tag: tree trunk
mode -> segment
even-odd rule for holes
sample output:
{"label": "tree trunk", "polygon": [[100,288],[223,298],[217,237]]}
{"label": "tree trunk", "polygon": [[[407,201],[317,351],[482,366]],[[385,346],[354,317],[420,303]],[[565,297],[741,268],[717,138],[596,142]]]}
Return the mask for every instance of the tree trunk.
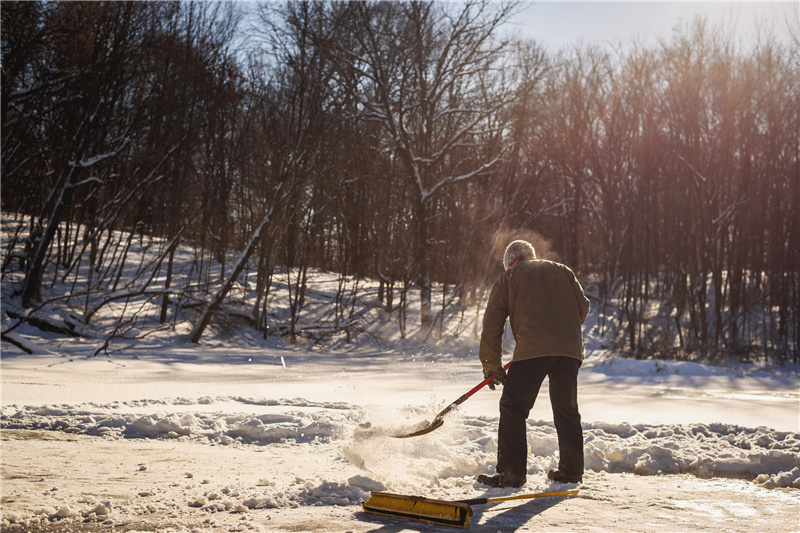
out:
{"label": "tree trunk", "polygon": [[47,253],[67,205],[71,202],[73,190],[73,181],[80,167],[72,166],[69,170],[62,190],[49,218],[47,226],[35,247],[35,251],[28,269],[22,295],[22,305],[24,309],[30,307],[34,301],[41,299],[41,286]]}
{"label": "tree trunk", "polygon": [[421,327],[421,331],[425,332],[431,328],[432,324],[431,295],[431,266],[432,258],[430,238],[430,223],[428,215],[428,207],[424,201],[419,203],[418,249],[419,257],[420,310]]}
{"label": "tree trunk", "polygon": [[264,228],[270,221],[273,210],[271,208],[268,213],[264,216],[261,222],[251,237],[247,245],[237,261],[233,270],[228,278],[202,313],[199,320],[195,325],[190,335],[189,340],[193,343],[198,343],[201,336],[208,325],[213,315],[219,308],[238,277],[243,270],[259,239]]}
{"label": "tree trunk", "polygon": [[163,324],[166,322],[169,301],[168,290],[170,288],[171,284],[174,256],[179,241],[176,239],[170,249],[169,254],[166,277],[164,286],[165,292],[162,298],[162,302],[160,316],[160,323]]}

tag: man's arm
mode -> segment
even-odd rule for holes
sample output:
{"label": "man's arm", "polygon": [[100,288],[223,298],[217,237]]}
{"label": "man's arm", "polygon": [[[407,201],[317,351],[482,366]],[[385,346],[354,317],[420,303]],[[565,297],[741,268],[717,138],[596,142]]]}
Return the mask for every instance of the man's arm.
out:
{"label": "man's arm", "polygon": [[590,308],[590,303],[574,273],[572,271],[571,282],[573,290],[578,306],[581,319],[581,324],[583,324],[588,316]]}
{"label": "man's arm", "polygon": [[480,341],[479,356],[485,370],[493,370],[502,366],[502,339],[508,314],[507,289],[506,277],[502,277],[495,282],[492,288],[483,319],[483,328]]}

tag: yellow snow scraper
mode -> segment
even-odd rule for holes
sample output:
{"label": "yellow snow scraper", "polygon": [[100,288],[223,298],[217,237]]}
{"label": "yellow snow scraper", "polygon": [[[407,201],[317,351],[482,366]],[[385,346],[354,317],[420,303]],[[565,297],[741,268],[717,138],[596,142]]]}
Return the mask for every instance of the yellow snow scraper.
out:
{"label": "yellow snow scraper", "polygon": [[372,492],[370,498],[362,503],[362,508],[367,513],[396,518],[403,518],[456,527],[466,529],[470,528],[470,517],[473,513],[470,506],[497,502],[555,496],[570,496],[578,494],[578,490],[563,491],[521,495],[491,498],[482,498],[454,501],[438,500],[415,496],[410,496],[379,492]]}

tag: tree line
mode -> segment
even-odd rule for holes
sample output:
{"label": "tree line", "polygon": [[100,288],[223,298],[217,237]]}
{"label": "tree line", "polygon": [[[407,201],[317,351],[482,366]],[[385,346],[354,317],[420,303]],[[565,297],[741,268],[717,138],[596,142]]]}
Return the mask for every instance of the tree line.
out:
{"label": "tree line", "polygon": [[[565,262],[596,289],[600,328],[616,338],[619,348],[638,356],[763,358],[800,361],[800,223],[800,46],[764,32],[755,44],[743,45],[733,34],[699,19],[654,44],[582,45],[554,52],[508,34],[507,27],[522,4],[481,1],[458,2],[364,2],[227,3],[223,2],[3,2],[2,15],[2,211],[29,215],[29,225],[3,245],[3,275],[21,258],[25,273],[19,296],[25,309],[39,305],[47,278],[77,281],[82,260],[91,266],[80,275],[88,293],[124,297],[136,292],[159,301],[161,324],[190,303],[197,315],[191,338],[195,342],[243,272],[255,277],[249,319],[266,334],[269,289],[278,270],[284,272],[291,299],[291,335],[304,305],[309,267],[339,273],[341,281],[331,318],[336,328],[347,328],[346,312],[363,278],[380,279],[380,299],[404,334],[408,290],[419,290],[424,337],[438,334],[450,309],[480,306],[500,268],[499,255],[512,237],[529,238],[542,256]],[[139,283],[123,292],[118,285],[127,249],[134,237],[159,237],[155,261],[140,270]],[[205,297],[188,300],[177,295],[171,268],[179,245],[197,250],[190,282]],[[83,319],[92,316],[87,296]]]}

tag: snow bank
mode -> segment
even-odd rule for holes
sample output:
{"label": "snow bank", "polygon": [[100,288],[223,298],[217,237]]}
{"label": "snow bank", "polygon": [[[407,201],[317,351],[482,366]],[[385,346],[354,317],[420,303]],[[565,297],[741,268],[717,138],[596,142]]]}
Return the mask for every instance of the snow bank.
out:
{"label": "snow bank", "polygon": [[[185,437],[227,445],[235,443],[266,444],[277,442],[308,442],[317,439],[329,439],[336,435],[341,423],[348,416],[339,403],[308,402],[302,399],[257,401],[239,398],[201,399],[199,405],[206,406],[221,402],[276,407],[326,409],[325,415],[312,411],[286,411],[279,414],[240,414],[198,412],[181,414],[174,412],[177,407],[192,407],[186,399],[119,402],[106,405],[86,404],[79,406],[19,406],[11,405],[2,407],[2,427],[11,429],[56,430],[73,433],[121,438],[151,438],[168,439]],[[122,410],[161,408],[161,412],[144,415]]]}
{"label": "snow bank", "polygon": [[[262,446],[278,443],[340,442],[342,459],[371,475],[367,478],[353,478],[346,484],[341,480],[303,489],[292,495],[274,495],[249,498],[248,508],[356,501],[375,487],[424,483],[434,488],[452,480],[454,485],[468,483],[479,473],[492,471],[495,462],[497,419],[492,417],[471,417],[455,414],[444,427],[422,438],[395,439],[405,421],[423,419],[421,410],[372,410],[346,404],[309,402],[302,399],[260,400],[227,397],[214,399],[204,398],[192,407],[183,399],[73,406],[3,406],[1,420],[3,429],[53,430],[111,438],[184,439],[211,444],[241,446]],[[703,478],[721,477],[750,479],[765,487],[800,487],[800,433],[782,432],[763,427],[749,428],[726,424],[683,424],[661,425],[596,423],[584,423],[586,469],[597,472],[634,473],[639,475],[690,474]],[[529,475],[536,478],[557,465],[558,442],[552,423],[529,421],[528,442],[530,452]],[[247,406],[264,406],[265,414],[209,412],[220,403]],[[203,409],[182,413],[176,407]],[[161,412],[141,414],[147,409],[160,408]]]}
{"label": "snow bank", "polygon": [[111,523],[114,515],[112,503],[108,500],[99,501],[92,496],[86,496],[74,505],[64,504],[54,508],[48,507],[42,507],[30,516],[25,516],[15,512],[3,513],[2,524],[5,527],[16,524],[31,526],[54,521],[73,520],[79,520],[85,522],[106,522]]}
{"label": "snow bank", "polygon": [[763,484],[769,481],[773,487],[800,487],[800,434],[774,431],[763,427],[754,429],[724,424],[707,424],[654,426],[642,424],[633,425],[625,424],[610,425],[597,423],[585,426],[585,460],[587,469],[611,472],[631,472],[642,475],[689,473],[703,478],[714,477],[749,478]]}

